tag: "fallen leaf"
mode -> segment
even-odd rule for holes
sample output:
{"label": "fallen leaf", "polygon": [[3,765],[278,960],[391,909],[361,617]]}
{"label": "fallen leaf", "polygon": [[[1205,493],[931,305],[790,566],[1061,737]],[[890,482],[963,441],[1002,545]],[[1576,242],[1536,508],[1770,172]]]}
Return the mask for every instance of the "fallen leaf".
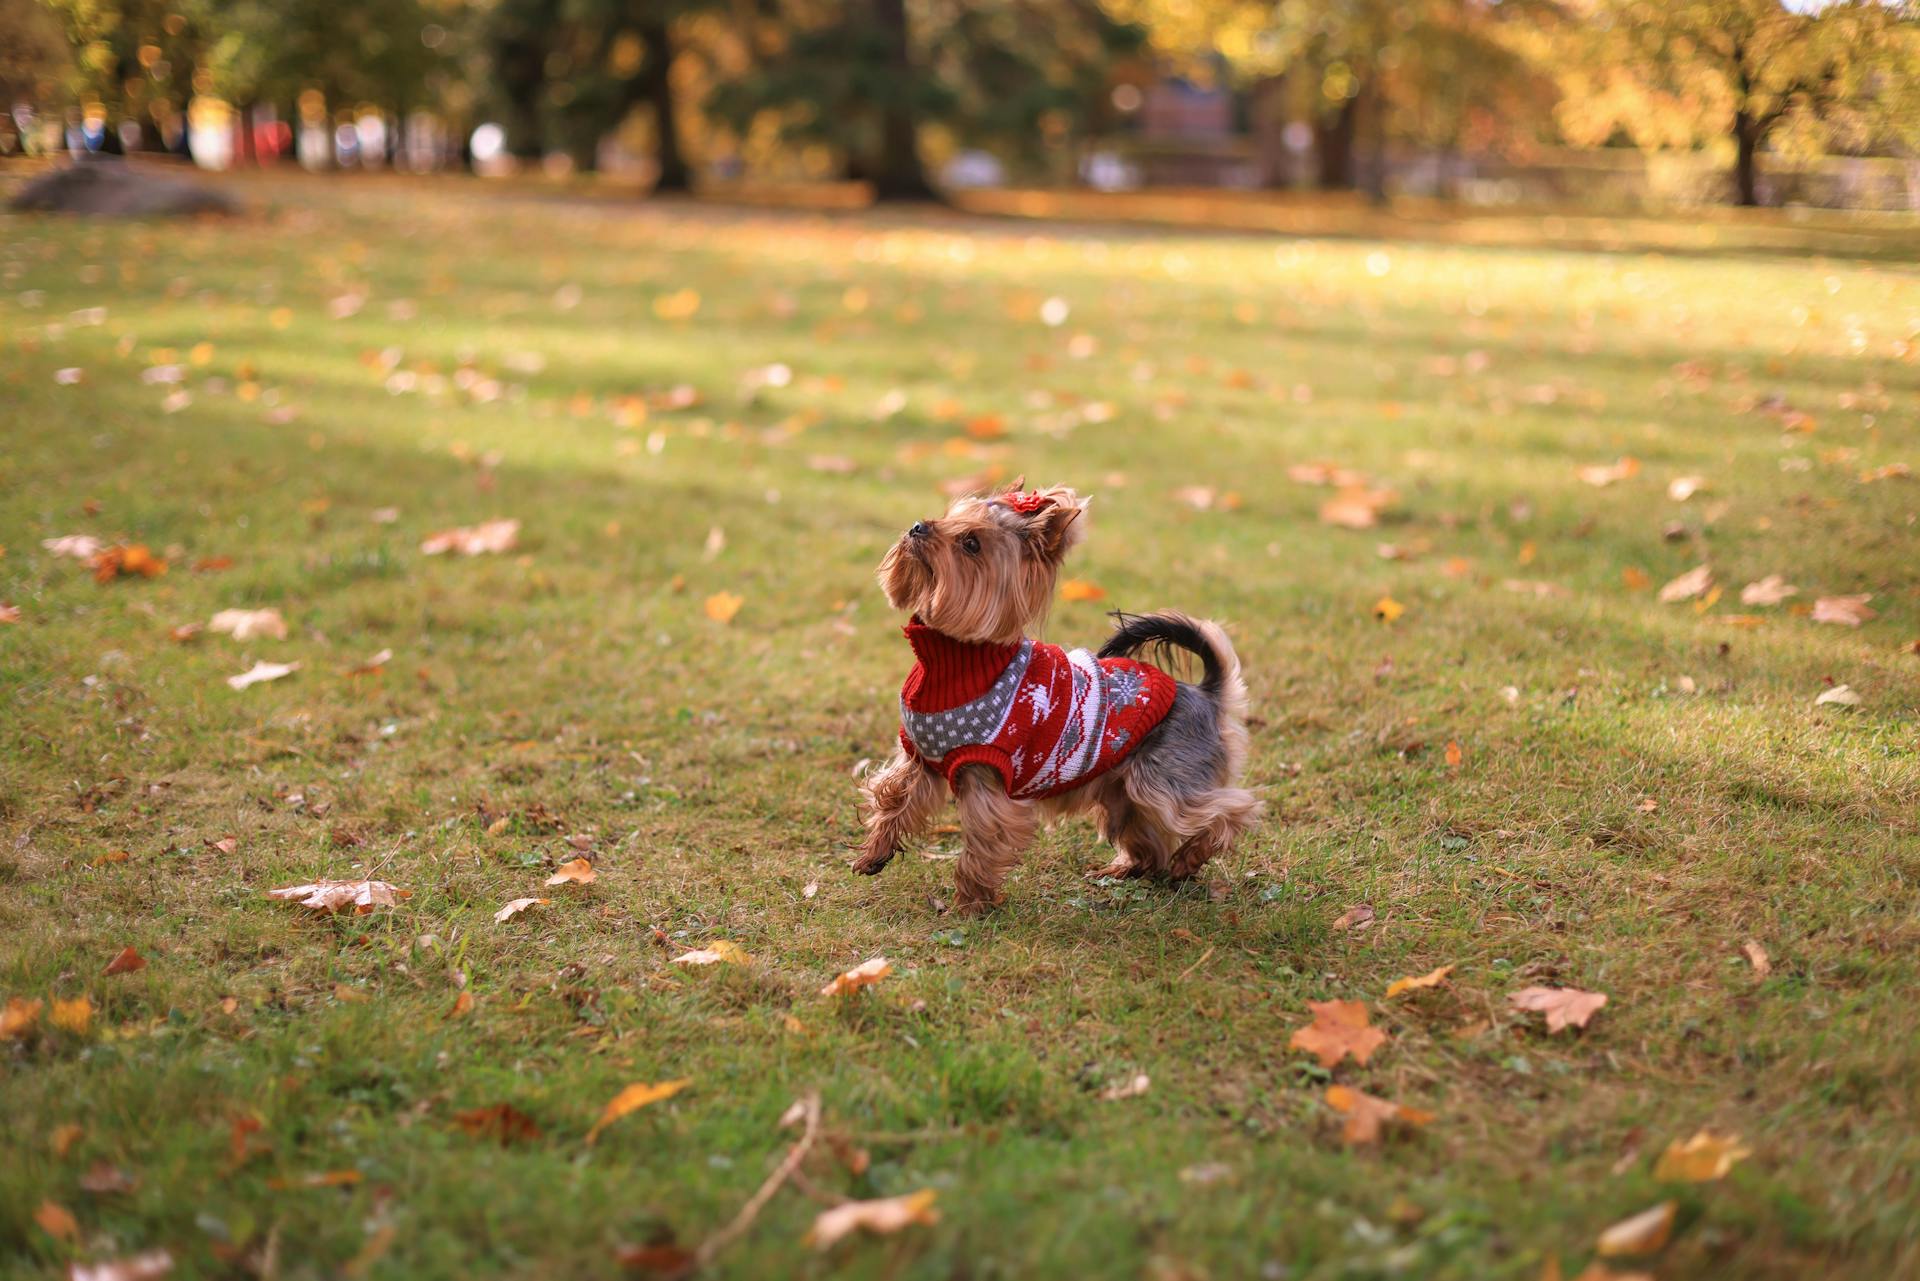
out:
{"label": "fallen leaf", "polygon": [[495,922],[504,922],[533,906],[546,904],[550,901],[544,898],[525,897],[513,900],[508,903],[494,915]]}
{"label": "fallen leaf", "polygon": [[1743,605],[1773,606],[1778,604],[1798,593],[1799,588],[1787,582],[1780,574],[1771,574],[1742,588],[1739,599]]}
{"label": "fallen leaf", "polygon": [[1591,486],[1604,487],[1633,477],[1638,474],[1641,465],[1636,458],[1622,457],[1612,464],[1591,464],[1578,467],[1576,473],[1580,480]]}
{"label": "fallen leaf", "polygon": [[1337,527],[1359,530],[1374,528],[1378,525],[1381,513],[1398,499],[1397,493],[1389,489],[1374,489],[1363,486],[1353,486],[1342,489],[1322,503],[1318,510],[1318,518],[1322,523]]}
{"label": "fallen leaf", "polygon": [[1372,609],[1373,616],[1382,623],[1391,624],[1406,612],[1406,607],[1389,596],[1383,596],[1374,605]]}
{"label": "fallen leaf", "polygon": [[1817,598],[1811,616],[1813,622],[1858,627],[1877,616],[1877,612],[1866,604],[1873,598],[1871,594],[1850,595]]}
{"label": "fallen leaf", "polygon": [[673,958],[671,964],[699,966],[721,963],[742,966],[751,965],[751,957],[736,944],[728,940],[714,940],[702,948],[691,950]]}
{"label": "fallen leaf", "polygon": [[1623,586],[1628,590],[1633,591],[1643,590],[1650,585],[1650,578],[1644,570],[1634,566],[1624,567],[1621,574]]}
{"label": "fallen leaf", "polygon": [[83,1190],[96,1195],[118,1195],[133,1191],[138,1185],[140,1180],[104,1159],[93,1164],[78,1178],[78,1184]]}
{"label": "fallen leaf", "polygon": [[675,1095],[692,1083],[691,1077],[657,1083],[635,1083],[624,1088],[606,1105],[600,1116],[586,1136],[585,1143],[596,1144],[599,1133],[609,1125],[630,1113]]}
{"label": "fallen leaf", "polygon": [[1327,461],[1314,461],[1291,465],[1285,470],[1288,478],[1298,483],[1319,486],[1333,486],[1341,488],[1365,487],[1369,479],[1364,473]]}
{"label": "fallen leaf", "polygon": [[17,624],[21,622],[23,616],[20,608],[7,602],[0,602],[0,624]]}
{"label": "fallen leaf", "polygon": [[1349,908],[1332,922],[1332,929],[1339,931],[1362,929],[1371,924],[1375,919],[1375,911],[1368,904],[1361,904]]}
{"label": "fallen leaf", "polygon": [[166,573],[168,566],[165,560],[156,556],[143,544],[106,546],[94,556],[91,562],[96,582],[107,583],[118,577],[136,577],[154,578]]}
{"label": "fallen leaf", "polygon": [[64,1159],[73,1146],[84,1133],[84,1128],[76,1123],[64,1123],[54,1128],[49,1137],[49,1149],[56,1159]]}
{"label": "fallen leaf", "polygon": [[231,635],[236,641],[246,641],[261,637],[285,639],[288,632],[287,625],[277,608],[258,609],[225,609],[213,615],[207,626],[214,633]]}
{"label": "fallen leaf", "polygon": [[454,552],[467,556],[504,553],[513,550],[517,543],[521,522],[516,519],[495,519],[470,527],[457,527],[435,533],[426,538],[419,547],[422,554],[433,555]]}
{"label": "fallen leaf", "polygon": [[597,874],[590,860],[583,857],[577,857],[559,865],[553,874],[544,883],[549,886],[572,883],[581,884],[592,884],[597,878]]}
{"label": "fallen leaf", "polygon": [[354,677],[377,674],[383,670],[385,664],[393,659],[393,651],[389,648],[383,648],[360,663],[347,668],[344,674]]}
{"label": "fallen leaf", "polygon": [[1170,494],[1174,499],[1196,510],[1205,511],[1213,507],[1218,493],[1213,487],[1189,485],[1174,489]]}
{"label": "fallen leaf", "polygon": [[819,886],[817,882],[809,882],[802,890],[803,898],[808,899],[814,898],[818,894]]}
{"label": "fallen leaf", "polygon": [[254,684],[280,679],[300,669],[301,662],[281,663],[257,661],[250,669],[243,673],[226,678],[226,682],[234,691],[242,690]]}
{"label": "fallen leaf", "polygon": [[1815,698],[1816,705],[1833,705],[1851,707],[1860,705],[1863,700],[1859,694],[1851,689],[1850,685],[1843,683],[1826,690]]}
{"label": "fallen leaf", "polygon": [[1063,581],[1060,585],[1061,599],[1070,602],[1088,602],[1101,600],[1107,595],[1104,589],[1088,581],[1076,578]]}
{"label": "fallen leaf", "polygon": [[1706,478],[1695,475],[1687,475],[1674,478],[1669,483],[1667,489],[1668,496],[1672,501],[1684,502],[1708,487]]}
{"label": "fallen leaf", "polygon": [[93,1014],[93,1007],[89,998],[83,995],[69,1000],[53,997],[47,1020],[54,1026],[77,1035],[84,1034],[89,1028]]}
{"label": "fallen leaf", "polygon": [[79,1234],[79,1225],[72,1213],[54,1201],[44,1199],[35,1211],[34,1220],[46,1232],[57,1240],[66,1241],[76,1241]]}
{"label": "fallen leaf", "polygon": [[1607,995],[1573,988],[1558,988],[1534,986],[1509,995],[1509,1003],[1519,1010],[1545,1013],[1547,1031],[1551,1034],[1569,1027],[1584,1028],[1593,1015],[1609,1002]]}
{"label": "fallen leaf", "polygon": [[25,1036],[36,1027],[44,1004],[39,998],[9,997],[4,1009],[0,1009],[0,1039],[20,1038]]}
{"label": "fallen leaf", "polygon": [[354,1186],[364,1181],[363,1172],[353,1169],[342,1169],[289,1177],[278,1177],[268,1180],[267,1187],[272,1190],[315,1189]]}
{"label": "fallen leaf", "polygon": [[621,1267],[631,1270],[673,1277],[687,1276],[692,1272],[696,1259],[694,1253],[672,1243],[617,1246],[614,1259]]}
{"label": "fallen leaf", "polygon": [[1373,1054],[1387,1039],[1385,1031],[1369,1026],[1369,1015],[1365,1002],[1335,1000],[1323,1002],[1308,1001],[1315,1018],[1310,1025],[1294,1030],[1288,1048],[1304,1050],[1318,1058],[1322,1067],[1331,1068],[1350,1054],[1357,1064],[1364,1066]]}
{"label": "fallen leaf", "polygon": [[1655,1164],[1654,1177],[1658,1181],[1695,1183],[1715,1181],[1725,1177],[1736,1163],[1751,1155],[1751,1149],[1742,1146],[1737,1136],[1720,1135],[1703,1128],[1686,1141],[1674,1140]]}
{"label": "fallen leaf", "polygon": [[1452,963],[1439,967],[1424,975],[1416,977],[1403,977],[1392,982],[1385,993],[1386,999],[1391,999],[1405,992],[1434,988],[1440,984],[1455,967]]}
{"label": "fallen leaf", "polygon": [[1676,577],[1661,588],[1658,594],[1659,601],[1663,603],[1675,603],[1703,595],[1712,584],[1712,574],[1710,566],[1703,564]]}
{"label": "fallen leaf", "polygon": [[456,996],[455,1001],[447,1013],[446,1018],[453,1019],[465,1017],[474,1009],[475,999],[471,992],[463,991]]}
{"label": "fallen leaf", "polygon": [[725,591],[720,591],[706,598],[703,604],[703,611],[710,620],[724,625],[730,623],[744,603],[744,598],[737,594]]}
{"label": "fallen leaf", "polygon": [[351,908],[355,914],[367,914],[381,906],[394,906],[397,899],[410,898],[411,892],[378,880],[320,880],[314,882],[265,891],[268,898],[293,901],[304,907],[327,913],[339,912]]}
{"label": "fallen leaf", "polygon": [[453,1115],[454,1124],[471,1138],[494,1140],[504,1147],[516,1142],[538,1140],[542,1133],[532,1118],[505,1102],[493,1105],[459,1112]]}
{"label": "fallen leaf", "polygon": [[891,1235],[915,1224],[932,1225],[939,1221],[939,1213],[934,1206],[938,1190],[929,1188],[902,1196],[868,1201],[851,1201],[819,1213],[803,1241],[818,1250],[824,1250],[852,1232],[864,1231],[879,1235]]}
{"label": "fallen leaf", "polygon": [[1597,1252],[1602,1257],[1636,1256],[1655,1253],[1665,1245],[1671,1233],[1677,1209],[1677,1202],[1667,1201],[1613,1225],[1599,1235],[1596,1246]]}
{"label": "fallen leaf", "polygon": [[837,976],[820,990],[822,996],[842,996],[860,989],[877,983],[892,973],[892,966],[885,957],[875,957]]}
{"label": "fallen leaf", "polygon": [[1769,956],[1760,943],[1754,940],[1747,940],[1742,947],[1742,952],[1749,961],[1756,975],[1762,979],[1771,975],[1772,968]]}
{"label": "fallen leaf", "polygon": [[106,975],[115,975],[137,971],[145,968],[147,964],[146,960],[140,956],[134,947],[128,946],[115,956],[108,964],[103,972]]}
{"label": "fallen leaf", "polygon": [[68,1281],[155,1281],[171,1272],[174,1265],[172,1257],[166,1249],[157,1249],[139,1254],[93,1264],[71,1263],[68,1272]]}
{"label": "fallen leaf", "polygon": [[1435,1113],[1404,1106],[1343,1085],[1333,1085],[1328,1088],[1325,1099],[1328,1105],[1346,1117],[1342,1133],[1345,1142],[1356,1145],[1372,1144],[1380,1139],[1383,1127],[1390,1122],[1416,1128],[1425,1126],[1435,1119]]}
{"label": "fallen leaf", "polygon": [[1150,1085],[1150,1077],[1144,1073],[1139,1073],[1125,1081],[1117,1083],[1101,1091],[1099,1098],[1105,1101],[1117,1101],[1140,1096],[1148,1092]]}
{"label": "fallen leaf", "polygon": [[43,549],[54,555],[90,561],[106,547],[99,538],[89,535],[67,535],[41,541]]}
{"label": "fallen leaf", "polygon": [[1445,744],[1444,755],[1445,763],[1450,768],[1456,769],[1460,767],[1464,758],[1464,752],[1462,746],[1455,740],[1450,740]]}

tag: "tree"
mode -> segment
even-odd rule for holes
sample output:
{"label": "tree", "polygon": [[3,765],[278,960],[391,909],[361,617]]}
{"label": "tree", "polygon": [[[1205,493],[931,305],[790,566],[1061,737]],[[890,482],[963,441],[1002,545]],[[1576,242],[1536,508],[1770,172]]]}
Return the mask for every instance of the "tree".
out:
{"label": "tree", "polygon": [[71,72],[67,42],[61,27],[41,0],[0,0],[0,51],[0,111],[17,102],[44,102],[50,100],[62,79]]}
{"label": "tree", "polygon": [[1591,20],[1568,47],[1560,125],[1572,141],[1596,145],[1622,134],[1644,147],[1689,147],[1719,139],[1732,145],[1734,198],[1743,206],[1761,204],[1759,156],[1789,129],[1823,142],[1849,142],[1913,128],[1916,16],[1912,4],[1853,0],[1817,5],[1779,0],[1686,0],[1663,4],[1644,0],[1596,0]]}

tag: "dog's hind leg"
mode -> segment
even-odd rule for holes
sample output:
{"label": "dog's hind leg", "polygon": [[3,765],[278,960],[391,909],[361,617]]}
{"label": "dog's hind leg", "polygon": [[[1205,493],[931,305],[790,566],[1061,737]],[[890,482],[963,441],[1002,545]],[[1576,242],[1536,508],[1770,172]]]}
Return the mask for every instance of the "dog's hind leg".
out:
{"label": "dog's hind leg", "polygon": [[1264,803],[1250,791],[1238,788],[1216,788],[1198,795],[1182,798],[1173,818],[1182,832],[1192,832],[1173,853],[1168,861],[1166,875],[1175,880],[1192,877],[1214,856],[1228,851],[1239,837],[1257,821],[1264,809]]}
{"label": "dog's hind leg", "polygon": [[1101,788],[1095,804],[1096,821],[1100,834],[1114,849],[1114,859],[1104,867],[1087,869],[1087,879],[1138,877],[1158,872],[1169,847],[1165,834],[1145,811],[1133,803],[1123,786],[1116,780]]}
{"label": "dog's hind leg", "polygon": [[864,781],[865,809],[863,820],[866,830],[861,853],[852,865],[853,871],[872,876],[882,870],[897,851],[902,842],[920,833],[944,800],[946,788],[943,778],[900,748],[892,758]]}
{"label": "dog's hind leg", "polygon": [[1037,815],[1032,804],[1008,797],[999,774],[989,766],[975,764],[962,767],[953,783],[959,807],[964,848],[956,865],[956,910],[966,914],[980,913],[1000,903],[1003,880],[1031,842],[1037,827]]}

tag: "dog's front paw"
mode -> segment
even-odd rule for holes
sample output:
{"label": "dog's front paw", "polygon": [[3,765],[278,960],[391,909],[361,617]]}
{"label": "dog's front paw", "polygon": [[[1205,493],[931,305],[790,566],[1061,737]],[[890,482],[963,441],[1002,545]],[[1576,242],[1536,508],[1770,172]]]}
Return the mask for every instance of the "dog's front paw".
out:
{"label": "dog's front paw", "polygon": [[863,875],[875,875],[882,871],[892,858],[894,853],[892,849],[878,848],[867,848],[849,865],[855,873]]}
{"label": "dog's front paw", "polygon": [[957,895],[952,909],[955,914],[966,917],[980,917],[998,908],[1003,900],[1003,896],[997,894],[989,898],[970,897],[963,894]]}

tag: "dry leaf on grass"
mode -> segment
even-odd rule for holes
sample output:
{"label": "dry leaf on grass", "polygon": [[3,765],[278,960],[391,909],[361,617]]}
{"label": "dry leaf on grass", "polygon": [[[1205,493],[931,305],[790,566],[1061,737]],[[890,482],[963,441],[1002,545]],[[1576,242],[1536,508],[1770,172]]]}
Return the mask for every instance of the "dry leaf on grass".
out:
{"label": "dry leaf on grass", "polygon": [[233,689],[237,691],[259,683],[278,680],[300,669],[301,662],[281,663],[257,661],[248,671],[226,678],[226,683]]}
{"label": "dry leaf on grass", "polygon": [[432,534],[421,543],[420,550],[423,554],[434,555],[452,552],[468,556],[511,551],[516,546],[521,523],[518,519],[496,519],[469,527],[457,527]]}
{"label": "dry leaf on grass", "polygon": [[56,1202],[44,1199],[35,1211],[34,1221],[48,1234],[59,1241],[77,1241],[80,1226],[72,1213]]}
{"label": "dry leaf on grass", "polygon": [[1641,465],[1636,458],[1622,457],[1613,463],[1584,465],[1577,468],[1576,473],[1581,481],[1594,487],[1604,487],[1633,477],[1638,474]]}
{"label": "dry leaf on grass", "polygon": [[105,975],[116,975],[133,972],[146,968],[147,962],[131,945],[121,951],[109,962],[104,971]]}
{"label": "dry leaf on grass", "polygon": [[544,883],[549,886],[572,883],[581,884],[592,884],[597,878],[597,874],[590,860],[583,857],[577,857],[559,865],[553,874]]}
{"label": "dry leaf on grass", "polygon": [[269,898],[295,902],[300,906],[327,913],[334,913],[351,909],[355,914],[367,914],[382,906],[395,906],[396,900],[411,897],[411,892],[377,880],[335,880],[329,879],[266,891]]}
{"label": "dry leaf on grass", "polygon": [[1780,574],[1771,574],[1764,578],[1748,584],[1741,589],[1739,600],[1743,605],[1758,606],[1776,606],[1799,592],[1797,586],[1789,583]]}
{"label": "dry leaf on grass", "polygon": [[1675,501],[1684,502],[1709,487],[1706,478],[1694,474],[1675,478],[1668,483],[1667,491],[1668,497]]}
{"label": "dry leaf on grass", "polygon": [[1318,1058],[1322,1067],[1332,1068],[1349,1054],[1363,1067],[1372,1055],[1387,1039],[1385,1031],[1369,1026],[1369,1015],[1365,1002],[1335,1000],[1307,1003],[1314,1014],[1314,1022],[1293,1032],[1288,1048],[1304,1050]]}
{"label": "dry leaf on grass", "polygon": [[1384,1126],[1390,1123],[1416,1128],[1425,1126],[1435,1119],[1435,1113],[1412,1108],[1341,1085],[1328,1087],[1325,1098],[1328,1105],[1345,1116],[1342,1137],[1348,1144],[1363,1145],[1378,1142]]}
{"label": "dry leaf on grass", "polygon": [[1190,485],[1174,489],[1170,494],[1173,499],[1197,510],[1203,511],[1208,510],[1214,505],[1218,492],[1212,487]]}
{"label": "dry leaf on grass", "polygon": [[1510,994],[1508,1003],[1519,1010],[1545,1013],[1547,1032],[1555,1033],[1569,1027],[1584,1028],[1593,1015],[1609,1002],[1607,995],[1574,988],[1558,988],[1535,986]]}
{"label": "dry leaf on grass", "polygon": [[40,546],[53,555],[90,561],[106,547],[99,538],[89,535],[67,535],[43,540]]}
{"label": "dry leaf on grass", "polygon": [[139,1186],[139,1178],[105,1160],[94,1162],[78,1179],[79,1187],[93,1195],[121,1195],[132,1191]]}
{"label": "dry leaf on grass", "polygon": [[89,998],[84,995],[69,1000],[53,997],[48,1015],[49,1024],[77,1035],[85,1033],[89,1028],[93,1014],[93,1007]]}
{"label": "dry leaf on grass", "polygon": [[1667,1201],[1615,1224],[1601,1233],[1596,1245],[1597,1253],[1603,1257],[1637,1256],[1655,1253],[1665,1245],[1671,1234],[1677,1208],[1677,1202]]}
{"label": "dry leaf on grass", "polygon": [[1406,607],[1389,596],[1383,596],[1374,605],[1372,609],[1373,616],[1382,623],[1389,624],[1394,622],[1406,612]]}
{"label": "dry leaf on grass", "polygon": [[0,624],[17,624],[21,622],[23,615],[19,607],[7,602],[0,602]]}
{"label": "dry leaf on grass", "polygon": [[1868,602],[1874,597],[1870,593],[1817,598],[1811,615],[1813,622],[1858,627],[1877,616],[1877,612],[1869,607]]}
{"label": "dry leaf on grass", "polygon": [[617,1264],[630,1271],[673,1277],[687,1276],[693,1272],[697,1259],[693,1252],[671,1243],[639,1245],[623,1245],[616,1247],[614,1257]]}
{"label": "dry leaf on grass", "polygon": [[843,996],[860,989],[877,983],[892,973],[892,966],[885,957],[875,957],[837,976],[821,989],[821,995],[833,997]]}
{"label": "dry leaf on grass", "polygon": [[1069,602],[1089,602],[1104,599],[1106,593],[1104,589],[1088,581],[1076,578],[1063,581],[1060,585],[1060,595],[1063,600]]}
{"label": "dry leaf on grass", "polygon": [[1151,1084],[1149,1074],[1139,1073],[1127,1080],[1108,1087],[1100,1092],[1100,1098],[1105,1101],[1117,1101],[1140,1096],[1148,1092]]}
{"label": "dry leaf on grass", "polygon": [[1373,489],[1363,486],[1351,486],[1343,489],[1322,503],[1318,511],[1318,519],[1325,524],[1342,528],[1361,530],[1377,527],[1382,512],[1398,499],[1397,493],[1389,489]]}
{"label": "dry leaf on grass", "polygon": [[1757,940],[1747,940],[1742,947],[1742,952],[1749,961],[1756,975],[1762,979],[1771,975],[1772,967],[1768,954]]}
{"label": "dry leaf on grass", "polygon": [[1294,482],[1308,485],[1346,488],[1365,487],[1369,478],[1364,473],[1326,460],[1317,460],[1305,463],[1290,465],[1286,470],[1287,477]]}
{"label": "dry leaf on grass", "polygon": [[461,991],[445,1017],[452,1019],[464,1017],[471,1013],[475,1004],[475,999],[471,992]]}
{"label": "dry leaf on grass", "polygon": [[1445,764],[1450,768],[1455,769],[1460,768],[1464,758],[1464,751],[1460,743],[1456,740],[1450,740],[1445,744],[1444,755]]}
{"label": "dry leaf on grass", "polygon": [[258,609],[225,609],[214,614],[207,625],[209,630],[217,634],[228,634],[238,641],[246,641],[261,637],[285,639],[288,633],[287,625],[277,608]]}
{"label": "dry leaf on grass", "polygon": [[728,940],[715,940],[698,949],[691,950],[673,958],[670,963],[679,965],[700,966],[715,964],[746,966],[751,964],[751,957],[736,944]]}
{"label": "dry leaf on grass", "polygon": [[156,1249],[139,1254],[92,1264],[73,1263],[68,1267],[68,1281],[156,1281],[172,1271],[174,1264],[171,1254],[166,1249]]}
{"label": "dry leaf on grass", "polygon": [[64,1160],[71,1148],[84,1135],[84,1127],[76,1123],[69,1122],[56,1126],[49,1136],[49,1149],[56,1159]]}
{"label": "dry leaf on grass", "polygon": [[1709,1182],[1721,1179],[1741,1160],[1751,1155],[1751,1150],[1741,1144],[1737,1136],[1721,1135],[1702,1129],[1685,1141],[1675,1140],[1665,1150],[1655,1166],[1654,1177],[1661,1182]]}
{"label": "dry leaf on grass", "polygon": [[1862,697],[1847,684],[1841,683],[1824,691],[1815,698],[1816,705],[1834,705],[1848,707],[1859,706],[1862,701]]}
{"label": "dry leaf on grass", "polygon": [[167,572],[168,566],[165,560],[155,555],[143,544],[105,546],[92,560],[91,564],[96,582],[107,583],[118,577],[143,577],[151,579]]}
{"label": "dry leaf on grass", "polygon": [[520,1141],[534,1141],[541,1137],[541,1131],[532,1118],[509,1104],[502,1103],[455,1113],[452,1119],[457,1127],[473,1138],[494,1140],[504,1147]]}
{"label": "dry leaf on grass", "polygon": [[1663,586],[1658,593],[1658,600],[1663,603],[1675,603],[1701,596],[1711,587],[1713,578],[1710,566],[1703,564],[1678,576]]}
{"label": "dry leaf on grass", "polygon": [[1375,920],[1375,911],[1368,904],[1361,904],[1349,908],[1333,921],[1331,928],[1337,931],[1342,931],[1364,929]]}
{"label": "dry leaf on grass", "polygon": [[287,1177],[276,1177],[268,1180],[267,1187],[272,1190],[315,1189],[355,1186],[364,1181],[364,1173],[355,1169],[339,1169]]}
{"label": "dry leaf on grass", "polygon": [[8,998],[4,1008],[0,1010],[0,1039],[23,1038],[37,1026],[44,1004],[39,998],[16,997]]}
{"label": "dry leaf on grass", "polygon": [[877,1200],[848,1202],[820,1213],[803,1241],[819,1250],[824,1250],[852,1232],[864,1231],[878,1235],[890,1235],[914,1224],[931,1225],[939,1221],[939,1213],[934,1207],[937,1189],[924,1189],[907,1195]]}
{"label": "dry leaf on grass", "polygon": [[495,922],[504,922],[532,907],[538,905],[545,905],[550,901],[544,898],[525,897],[513,900],[502,907],[494,916]]}
{"label": "dry leaf on grass", "polygon": [[1403,993],[1437,987],[1456,968],[1452,963],[1439,967],[1424,975],[1416,977],[1403,977],[1392,982],[1385,993],[1386,999],[1391,999]]}
{"label": "dry leaf on grass", "polygon": [[703,604],[703,611],[710,620],[724,625],[730,623],[744,603],[744,596],[722,590],[706,598]]}
{"label": "dry leaf on grass", "polygon": [[690,1077],[659,1083],[635,1083],[624,1088],[606,1105],[598,1119],[589,1131],[585,1140],[590,1145],[596,1143],[599,1134],[609,1125],[630,1113],[675,1095],[692,1083]]}

